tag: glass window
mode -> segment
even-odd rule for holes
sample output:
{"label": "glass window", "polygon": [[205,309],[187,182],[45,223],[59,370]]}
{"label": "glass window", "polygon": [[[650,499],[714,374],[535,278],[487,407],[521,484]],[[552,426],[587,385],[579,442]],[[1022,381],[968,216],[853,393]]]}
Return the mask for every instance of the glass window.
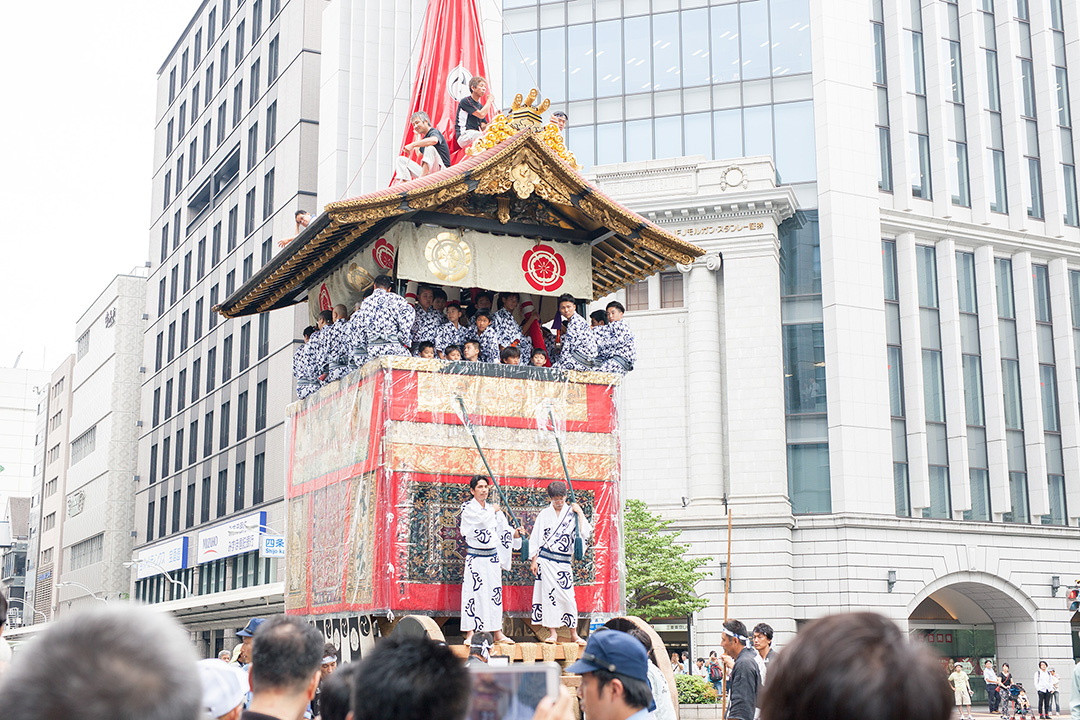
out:
{"label": "glass window", "polygon": [[934,247],[918,245],[916,249],[919,303],[921,307],[932,308],[938,307],[938,297],[936,279],[936,253]]}
{"label": "glass window", "polygon": [[626,290],[626,305],[627,311],[649,310],[648,293],[648,280],[643,280],[628,286]]}
{"label": "glass window", "polygon": [[770,0],[771,29],[772,75],[777,76],[811,71],[811,53],[809,7],[807,0]]}
{"label": "glass window", "polygon": [[737,26],[739,5],[731,4],[711,8],[712,46],[712,79],[715,84],[740,80],[741,74],[741,63],[740,59]]}
{"label": "glass window", "polygon": [[1042,517],[1042,524],[1047,525],[1067,525],[1066,503],[1065,492],[1065,479],[1063,475],[1050,475],[1048,478],[1049,492],[1049,500],[1050,514]]}
{"label": "glass window", "polygon": [[1011,523],[1029,523],[1027,480],[1026,472],[1009,472],[1009,485],[1012,511],[1003,514],[1003,521]]}
{"label": "glass window", "polygon": [[825,357],[823,323],[809,323],[783,326],[783,336],[786,395],[786,410],[788,414],[811,413],[826,413],[826,390]]}
{"label": "glass window", "polygon": [[[543,59],[539,69],[540,74],[539,79],[541,95],[549,99],[554,103],[560,103],[566,101],[566,27],[557,27],[540,31],[540,52]],[[524,92],[525,85],[522,85],[512,92]],[[621,72],[615,73],[621,76]]]}
{"label": "glass window", "polygon": [[1007,258],[996,258],[995,262],[998,314],[999,318],[1015,318],[1015,314],[1011,267],[1011,261]]}
{"label": "glass window", "polygon": [[595,156],[595,127],[591,125],[573,125],[567,129],[568,146],[572,148],[578,163],[582,166],[584,171],[589,171],[596,161]]}
{"label": "glass window", "polygon": [[929,466],[930,484],[930,507],[923,510],[924,517],[947,519],[951,517],[951,500],[949,484],[949,468],[940,466]]}
{"label": "glass window", "polygon": [[[594,52],[592,24],[569,26],[568,31],[568,69],[567,74],[569,85],[568,96],[570,100],[580,100],[594,98],[593,67],[593,56]],[[535,47],[535,33],[529,33],[533,37],[532,41]],[[534,59],[529,67],[536,65]],[[532,87],[527,84],[522,87]]]}
{"label": "glass window", "polygon": [[652,16],[653,32],[653,39],[652,44],[654,73],[653,84],[653,90],[664,90],[680,87],[680,42],[678,13],[664,13]]}
{"label": "glass window", "polygon": [[821,295],[821,277],[820,248],[817,212],[798,212],[795,217],[784,222],[780,228],[781,251],[784,261],[784,271],[782,275],[782,295],[787,296],[812,295]]}
{"label": "glass window", "polygon": [[748,157],[760,155],[773,157],[772,106],[764,106],[743,108],[744,143],[743,154]]}
{"label": "glass window", "polygon": [[625,87],[627,93],[632,93],[651,90],[652,86],[652,66],[650,49],[652,44],[651,37],[651,29],[648,16],[624,19],[623,24],[624,45],[626,49],[625,72]]}
{"label": "glass window", "polygon": [[537,33],[532,31],[503,36],[503,96],[511,98],[518,92],[526,93],[526,88],[534,87],[536,83],[532,78],[535,72],[537,57]]}
{"label": "glass window", "polygon": [[710,84],[711,79],[709,52],[709,21],[707,8],[683,11],[681,19],[682,31],[682,78],[684,87]]}
{"label": "glass window", "polygon": [[828,445],[824,443],[817,444],[788,445],[788,471],[789,493],[793,513],[799,514],[816,513],[827,513],[831,511],[831,492],[829,476],[829,458]]}
{"label": "glass window", "polygon": [[1020,381],[1020,374],[1018,361],[1013,359],[1002,359],[1004,405],[1006,426],[1009,430],[1023,430],[1023,420],[1021,404]]}
{"label": "glass window", "polygon": [[[654,135],[655,151],[653,158],[668,158],[679,157],[683,155],[682,120],[679,116],[658,117],[653,121],[655,130]],[[628,131],[630,123],[628,123]]]}
{"label": "glass window", "polygon": [[964,513],[964,519],[989,522],[991,518],[989,483],[989,474],[987,469],[970,468],[969,473],[971,492],[971,510]]}
{"label": "glass window", "polygon": [[894,492],[895,512],[898,517],[911,517],[910,494],[908,472],[908,467],[906,463],[893,463],[894,477]]}
{"label": "glass window", "polygon": [[969,252],[956,252],[957,267],[959,312],[964,313],[977,313],[977,299],[975,283],[975,263],[974,254]]}
{"label": "glass window", "polygon": [[964,379],[965,401],[967,424],[979,426],[985,425],[985,417],[983,401],[983,393],[981,373],[981,360],[979,356],[973,355],[962,355],[962,366]]}
{"label": "glass window", "polygon": [[1033,270],[1035,305],[1036,321],[1042,323],[1051,323],[1050,293],[1048,271],[1048,267],[1044,265],[1036,265],[1031,269]]}
{"label": "glass window", "polygon": [[808,139],[807,133],[813,134],[814,116],[812,100],[804,102],[779,104],[773,107],[775,130],[775,161],[777,170],[783,183],[808,182],[816,179],[816,155],[814,142]]}
{"label": "glass window", "polygon": [[713,151],[712,134],[710,126],[710,117],[708,112],[689,114],[683,116],[683,136],[686,140],[686,146],[685,155],[702,155],[707,159],[714,158]]}
{"label": "glass window", "polygon": [[597,125],[597,144],[596,160],[599,165],[622,162],[624,158],[623,153],[623,132],[622,123],[606,123]]}
{"label": "glass window", "polygon": [[1060,427],[1055,367],[1051,365],[1040,365],[1040,376],[1044,429],[1048,432],[1060,432]]}
{"label": "glass window", "polygon": [[631,162],[652,159],[652,121],[647,119],[626,122],[626,161]]}
{"label": "glass window", "polygon": [[612,20],[596,23],[596,93],[598,97],[604,97],[618,95],[622,93],[623,66],[621,36],[621,20]]}
{"label": "glass window", "polygon": [[893,417],[903,417],[905,413],[903,398],[903,382],[901,348],[894,346],[887,347],[890,400],[890,412]]}
{"label": "glass window", "polygon": [[927,422],[945,422],[944,391],[942,360],[940,351],[932,350],[922,350],[924,385],[924,397],[926,417]]}
{"label": "glass window", "polygon": [[738,109],[716,111],[713,114],[713,121],[715,144],[713,159],[730,159],[743,157],[742,122],[742,112]]}
{"label": "glass window", "polygon": [[661,288],[661,308],[674,308],[683,307],[683,275],[679,272],[666,272],[660,274]]}
{"label": "glass window", "polygon": [[769,77],[771,73],[768,7],[764,0],[756,0],[752,2],[743,2],[739,4],[740,14],[741,67],[743,79]]}

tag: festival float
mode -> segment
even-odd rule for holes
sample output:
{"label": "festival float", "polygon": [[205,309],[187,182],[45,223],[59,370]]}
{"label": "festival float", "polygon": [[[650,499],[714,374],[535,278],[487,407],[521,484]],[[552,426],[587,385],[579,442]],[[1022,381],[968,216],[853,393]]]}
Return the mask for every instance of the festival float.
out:
{"label": "festival float", "polygon": [[[582,634],[592,621],[608,621],[624,613],[621,513],[622,504],[617,375],[535,367],[382,356],[288,407],[285,458],[287,521],[285,612],[312,619],[354,616],[375,617],[382,632],[419,632],[460,644],[458,624],[465,545],[459,531],[459,514],[473,474],[491,475],[505,497],[505,505],[528,531],[547,502],[546,484],[568,478],[596,531],[573,568]],[[690,263],[704,252],[621,206],[585,179],[557,129],[541,120],[548,105],[534,90],[488,122],[485,133],[455,165],[409,182],[330,204],[290,244],[216,309],[227,318],[251,315],[306,302],[313,321],[319,311],[340,303],[352,309],[382,273],[391,276],[400,294],[413,282],[462,293],[474,288],[531,295],[541,323],[556,317],[556,297],[569,292],[584,305],[678,263]],[[505,632],[520,643],[498,647],[516,659],[565,659],[577,654],[577,645],[538,646],[524,641],[542,639],[548,632],[529,623],[533,582],[527,558],[517,555],[504,579]]]}

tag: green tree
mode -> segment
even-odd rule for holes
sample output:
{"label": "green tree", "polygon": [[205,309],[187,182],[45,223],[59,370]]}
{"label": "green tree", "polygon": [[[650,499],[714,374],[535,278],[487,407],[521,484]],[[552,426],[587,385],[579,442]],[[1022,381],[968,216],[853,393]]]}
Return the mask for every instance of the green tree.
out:
{"label": "green tree", "polygon": [[624,517],[625,537],[627,613],[647,619],[687,616],[706,607],[709,602],[695,594],[695,585],[710,574],[698,569],[712,561],[711,557],[685,558],[686,546],[677,542],[681,532],[667,529],[672,521],[663,519],[657,514],[650,512],[644,502],[632,499],[627,501]]}

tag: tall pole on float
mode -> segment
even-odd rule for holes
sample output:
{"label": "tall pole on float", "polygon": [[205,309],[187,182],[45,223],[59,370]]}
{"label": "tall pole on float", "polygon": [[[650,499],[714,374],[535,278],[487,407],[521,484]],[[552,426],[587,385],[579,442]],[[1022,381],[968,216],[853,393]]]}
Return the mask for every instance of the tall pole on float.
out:
{"label": "tall pole on float", "polygon": [[[732,522],[731,509],[725,496],[725,505],[727,512],[727,537],[726,562],[724,576],[724,617],[725,623],[728,619],[729,594],[731,567]],[[721,717],[726,717],[726,701],[727,679],[728,675],[724,671],[722,678]]]}

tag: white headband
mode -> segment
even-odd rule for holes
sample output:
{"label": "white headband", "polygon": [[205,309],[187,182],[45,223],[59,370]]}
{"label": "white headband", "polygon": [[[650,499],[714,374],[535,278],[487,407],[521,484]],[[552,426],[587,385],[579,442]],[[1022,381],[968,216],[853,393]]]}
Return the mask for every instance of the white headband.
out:
{"label": "white headband", "polygon": [[327,664],[332,663],[337,661],[337,658],[333,656],[326,656],[322,658],[322,664]]}
{"label": "white headband", "polygon": [[731,631],[726,627],[722,629],[722,633],[738,640],[743,643],[747,642],[748,638],[744,636],[735,633]]}

